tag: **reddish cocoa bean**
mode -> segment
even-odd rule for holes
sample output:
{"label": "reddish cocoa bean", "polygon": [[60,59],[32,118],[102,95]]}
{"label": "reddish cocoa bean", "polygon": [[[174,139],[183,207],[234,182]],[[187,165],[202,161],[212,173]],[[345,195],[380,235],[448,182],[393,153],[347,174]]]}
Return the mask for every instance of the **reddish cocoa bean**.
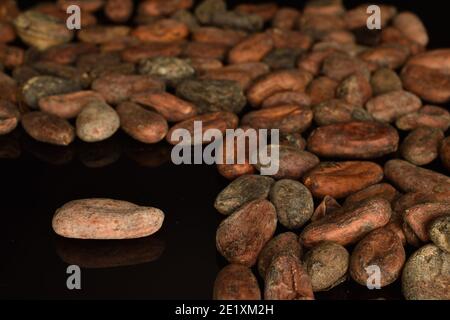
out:
{"label": "reddish cocoa bean", "polygon": [[297,105],[279,105],[281,106],[272,107],[250,112],[244,115],[241,121],[242,125],[246,125],[256,129],[279,129],[281,133],[287,133],[302,132],[309,128],[312,122],[313,116],[312,110],[308,107],[301,107]]}
{"label": "reddish cocoa bean", "polygon": [[390,126],[376,122],[366,121],[355,121],[347,123],[336,124],[320,127],[313,131],[308,140],[308,150],[320,156],[329,157],[354,158],[369,159],[379,157],[396,151],[398,147],[399,137],[397,131]]}
{"label": "reddish cocoa bean", "polygon": [[229,62],[233,64],[237,63],[252,62],[257,62],[262,60],[264,56],[272,50],[274,45],[273,42],[272,37],[266,33],[258,33],[250,36],[246,38],[240,42],[229,51],[228,58]]}
{"label": "reddish cocoa bean", "polygon": [[216,234],[216,244],[218,251],[230,262],[250,266],[254,265],[260,252],[264,246],[272,237],[275,231],[277,222],[275,207],[268,200],[255,200],[245,205],[226,219],[220,224]]}
{"label": "reddish cocoa bean", "polygon": [[393,186],[387,183],[379,183],[381,184],[376,184],[368,187],[362,190],[348,196],[345,201],[344,205],[347,206],[363,201],[373,198],[381,198],[386,200],[392,203],[400,194]]}
{"label": "reddish cocoa bean", "polygon": [[450,203],[446,202],[435,202],[433,203],[425,203],[416,205],[410,208],[405,210],[403,217],[405,221],[418,237],[421,241],[425,242],[429,242],[430,240],[428,232],[428,227],[431,222],[436,218],[450,214]]}
{"label": "reddish cocoa bean", "polygon": [[322,241],[331,241],[345,246],[354,243],[358,241],[371,231],[384,226],[388,223],[391,216],[391,208],[389,203],[383,199],[373,199],[348,208],[345,207],[319,220],[308,225],[300,235],[300,239],[303,245],[310,248],[316,245]]}
{"label": "reddish cocoa bean", "polygon": [[[279,148],[279,158],[278,160],[279,170],[273,177],[276,179],[298,179],[302,177],[305,173],[314,167],[319,163],[319,159],[315,155],[311,153],[306,151],[302,151],[297,148],[290,147],[281,145]],[[260,171],[264,167],[261,163],[257,163],[256,168]]]}
{"label": "reddish cocoa bean", "polygon": [[75,131],[72,125],[67,121],[56,116],[44,113],[44,112],[37,111],[25,114],[22,118],[22,125],[25,131],[33,138],[38,141],[56,145],[66,146],[73,142],[75,138]]}
{"label": "reddish cocoa bean", "polygon": [[312,81],[312,76],[310,73],[302,71],[286,70],[271,73],[263,77],[252,85],[247,92],[248,99],[252,106],[257,107],[267,98],[276,93],[289,90],[292,91],[304,92],[307,86]]}
{"label": "reddish cocoa bean", "polygon": [[439,192],[450,191],[450,178],[442,174],[426,169],[418,167],[408,162],[401,160],[390,160],[384,165],[384,170],[386,177],[404,192]]}
{"label": "reddish cocoa bean", "polygon": [[0,100],[0,136],[7,134],[14,130],[17,126],[19,122],[21,117],[20,113],[18,109],[15,105],[8,101],[4,100]]}
{"label": "reddish cocoa bean", "polygon": [[50,96],[39,99],[39,106],[41,110],[50,114],[53,114],[61,118],[68,119],[76,117],[80,113],[84,106],[91,102],[97,101],[104,102],[103,98],[100,94],[93,91],[80,91],[61,95]]}
{"label": "reddish cocoa bean", "polygon": [[265,278],[265,283],[264,300],[313,300],[314,296],[311,281],[306,271],[297,257],[290,255],[281,255],[273,260],[267,271]]}
{"label": "reddish cocoa bean", "polygon": [[346,162],[323,162],[306,174],[303,179],[304,183],[310,190],[315,197],[322,198],[327,195],[337,199],[345,197],[349,195],[381,181],[383,177],[383,171],[380,166],[372,162],[356,161],[350,161]]}
{"label": "reddish cocoa bean", "polygon": [[371,232],[360,241],[355,248],[352,253],[350,261],[350,274],[353,279],[360,284],[366,286],[371,275],[365,270],[370,266],[375,265],[380,268],[380,286],[384,287],[392,283],[398,279],[401,273],[406,257],[405,251],[401,242],[395,233],[385,228],[381,228]]}
{"label": "reddish cocoa bean", "polygon": [[119,105],[116,110],[120,118],[121,128],[128,134],[137,140],[146,143],[156,143],[164,139],[168,131],[168,125],[166,120],[159,114],[149,110],[147,110],[136,104],[131,102],[124,102]]}
{"label": "reddish cocoa bean", "polygon": [[172,122],[176,122],[183,121],[196,115],[197,114],[197,110],[196,106],[191,103],[181,99],[169,93],[165,92],[149,92],[135,95],[134,94],[131,98],[132,101],[152,108],[162,115],[165,119]]}
{"label": "reddish cocoa bean", "polygon": [[291,255],[300,259],[302,255],[302,249],[298,240],[298,236],[291,232],[286,232],[281,234],[280,234],[273,238],[265,245],[260,254],[258,258],[258,270],[261,277],[265,278],[267,272],[273,260],[282,255]]}

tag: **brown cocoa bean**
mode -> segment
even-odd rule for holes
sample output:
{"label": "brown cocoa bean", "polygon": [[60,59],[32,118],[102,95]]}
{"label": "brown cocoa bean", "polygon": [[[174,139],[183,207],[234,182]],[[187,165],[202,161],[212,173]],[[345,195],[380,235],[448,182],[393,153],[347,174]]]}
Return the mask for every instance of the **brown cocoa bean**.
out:
{"label": "brown cocoa bean", "polygon": [[223,29],[215,27],[201,27],[195,29],[192,34],[192,39],[197,42],[214,43],[221,45],[230,46],[234,46],[245,38],[247,34],[242,31],[227,29]]}
{"label": "brown cocoa bean", "polygon": [[78,39],[83,42],[87,43],[98,44],[102,44],[110,42],[119,38],[125,37],[129,35],[131,31],[130,27],[124,26],[103,26],[97,25],[99,26],[92,26],[88,28],[82,28],[78,34]]}
{"label": "brown cocoa bean", "polygon": [[375,70],[379,68],[389,68],[393,70],[397,69],[404,65],[410,54],[409,49],[401,45],[387,44],[382,45],[371,49],[366,50],[359,54],[359,58],[367,63],[368,63],[370,70]]}
{"label": "brown cocoa bean", "polygon": [[340,83],[336,89],[336,97],[345,101],[352,105],[359,107],[363,107],[366,102],[371,98],[372,94],[372,89],[370,84],[367,79],[363,76],[358,74],[354,74],[346,78]]}
{"label": "brown cocoa bean", "polygon": [[281,105],[250,112],[244,115],[241,121],[242,125],[246,125],[256,129],[279,129],[281,133],[287,133],[302,132],[309,128],[312,122],[313,116],[312,110],[308,107],[301,107],[297,105]]}
{"label": "brown cocoa bean", "polygon": [[371,266],[376,266],[380,268],[380,286],[384,287],[396,281],[399,277],[404,264],[406,255],[402,243],[395,233],[385,228],[381,228],[371,232],[362,239],[353,250],[350,261],[350,275],[355,281],[364,286],[368,285],[370,274],[365,269]]}
{"label": "brown cocoa bean", "polygon": [[87,104],[91,102],[104,102],[103,98],[100,94],[89,90],[84,91],[80,91],[66,94],[49,96],[39,99],[39,106],[41,110],[50,114],[53,114],[61,118],[68,119],[76,117]]}
{"label": "brown cocoa bean", "polygon": [[317,128],[313,132],[308,139],[308,150],[320,156],[327,157],[352,158],[369,159],[379,157],[396,151],[398,147],[399,137],[397,132],[393,127],[376,122],[368,121],[354,121],[340,124],[333,124]]}
{"label": "brown cocoa bean", "polygon": [[155,90],[158,91],[163,91],[165,87],[164,83],[160,80],[149,76],[141,75],[129,75],[112,74],[108,75],[105,75],[96,80],[92,84],[92,89],[97,92],[100,93],[107,102],[113,104],[118,104],[128,99],[132,96],[139,93]]}
{"label": "brown cocoa bean", "polygon": [[386,177],[404,192],[429,192],[427,193],[450,191],[450,178],[444,175],[431,170],[418,167],[408,162],[401,160],[390,160],[384,165],[384,170]]}
{"label": "brown cocoa bean", "polygon": [[302,249],[298,240],[298,236],[291,232],[286,232],[278,235],[273,238],[265,245],[260,254],[258,258],[258,270],[261,277],[265,278],[267,271],[271,264],[273,260],[279,256],[284,255],[291,255],[300,259],[302,255]]}
{"label": "brown cocoa bean", "polygon": [[337,199],[345,197],[349,195],[381,181],[383,177],[383,169],[378,165],[372,162],[358,161],[348,161],[346,162],[322,162],[306,174],[303,178],[304,183],[315,197],[322,198],[328,195]]}
{"label": "brown cocoa bean", "polygon": [[271,73],[263,77],[252,85],[247,92],[247,98],[252,106],[257,107],[266,99],[276,93],[284,91],[293,91],[304,92],[307,86],[312,79],[312,75],[307,72],[290,70],[283,70]]}
{"label": "brown cocoa bean", "polygon": [[279,29],[286,30],[292,30],[295,26],[300,16],[300,12],[296,9],[288,7],[284,7],[279,9],[274,16],[272,20],[272,26]]}
{"label": "brown cocoa bean", "polygon": [[161,16],[169,15],[180,9],[189,9],[193,4],[193,0],[158,0],[156,1],[147,1],[141,2],[138,10],[144,14],[147,15],[156,17]]}
{"label": "brown cocoa bean", "polygon": [[106,199],[84,199],[69,202],[56,211],[52,221],[52,225],[55,232],[59,235],[67,238],[88,239],[128,239],[146,237],[156,232],[161,228],[164,218],[164,213],[160,210],[155,208],[139,206],[125,201]]}
{"label": "brown cocoa bean", "polygon": [[264,300],[313,300],[314,296],[311,283],[311,280],[298,258],[291,255],[282,255],[275,258],[270,265],[265,276],[265,281]]}
{"label": "brown cocoa bean", "polygon": [[402,32],[408,39],[413,41],[423,46],[427,46],[429,40],[426,28],[425,27],[422,22],[418,16],[411,12],[402,12],[396,16],[393,20],[393,26]]}
{"label": "brown cocoa bean", "polygon": [[450,215],[444,215],[446,216],[439,217],[435,219],[429,224],[428,229],[428,233],[429,237],[434,244],[442,250],[450,254]]}
{"label": "brown cocoa bean", "polygon": [[370,72],[368,67],[366,63],[358,59],[343,53],[334,53],[326,57],[323,61],[322,72],[327,76],[335,80],[340,81],[351,75],[355,73],[359,73],[369,79]]}
{"label": "brown cocoa bean", "polygon": [[4,100],[0,100],[0,136],[5,135],[13,131],[17,126],[19,122],[21,117],[20,113],[18,109],[15,105],[8,101]]}
{"label": "brown cocoa bean", "polygon": [[183,42],[170,42],[168,43],[144,43],[137,45],[128,47],[121,52],[121,56],[124,61],[134,63],[138,62],[141,60],[161,56],[177,56],[181,54],[183,50]]}
{"label": "brown cocoa bean", "polygon": [[321,103],[335,98],[336,87],[337,88],[339,84],[338,82],[332,79],[325,76],[323,76],[315,79],[311,82],[306,91],[306,92],[310,97],[312,105],[316,105]]}
{"label": "brown cocoa bean", "polygon": [[396,124],[397,128],[401,130],[413,130],[419,127],[423,126],[435,128],[440,129],[445,132],[450,126],[450,113],[446,109],[435,106],[427,105],[416,111],[418,112],[409,113],[397,119]]}
{"label": "brown cocoa bean", "polygon": [[[306,151],[302,151],[296,148],[280,145],[278,150],[279,154],[278,162],[279,170],[272,178],[279,179],[298,179],[302,177],[305,173],[314,167],[319,163],[319,159],[315,155],[311,153]],[[263,164],[259,163],[254,166],[260,171],[264,166]],[[272,146],[268,149],[271,150]]]}
{"label": "brown cocoa bean", "polygon": [[164,139],[168,131],[168,124],[164,117],[155,112],[146,109],[132,102],[123,102],[117,108],[117,112],[119,116],[121,128],[128,134],[135,139],[144,143],[156,143]]}
{"label": "brown cocoa bean", "polygon": [[386,200],[392,203],[395,199],[399,197],[400,193],[391,185],[387,183],[379,183],[381,184],[376,184],[368,187],[364,189],[350,195],[345,199],[344,205],[347,206],[373,198],[381,198]]}
{"label": "brown cocoa bean", "polygon": [[425,165],[430,163],[438,157],[440,144],[444,138],[443,132],[439,129],[427,127],[419,127],[411,132],[404,140],[400,149],[403,158],[412,163],[419,166]]}
{"label": "brown cocoa bean", "polygon": [[261,294],[257,280],[250,268],[236,264],[230,264],[222,269],[218,274],[214,283],[213,298],[215,300],[261,300]]}
{"label": "brown cocoa bean", "polygon": [[422,242],[430,242],[429,236],[427,231],[430,223],[436,218],[450,214],[450,203],[446,202],[436,202],[430,203],[419,204],[405,210],[403,216],[404,220],[410,227]]}
{"label": "brown cocoa bean", "polygon": [[306,226],[300,235],[301,243],[308,248],[312,247],[323,241],[331,241],[344,246],[357,242],[371,231],[384,226],[389,222],[391,215],[391,208],[389,202],[383,199],[372,199],[365,202],[349,207],[344,207],[329,215],[321,219]]}
{"label": "brown cocoa bean", "polygon": [[162,115],[167,121],[176,122],[183,121],[192,117],[197,114],[197,110],[196,106],[173,95],[169,93],[165,92],[149,92],[135,95],[134,94],[131,98],[132,101],[152,108]]}
{"label": "brown cocoa bean", "polygon": [[268,200],[256,200],[246,204],[227,218],[220,224],[216,234],[216,245],[219,252],[231,263],[241,264],[247,266],[253,266],[256,262],[258,256],[263,247],[272,237],[275,231],[277,222],[276,211],[273,205]]}
{"label": "brown cocoa bean", "polygon": [[394,91],[398,91],[402,90],[402,83],[400,77],[392,70],[388,68],[380,68],[374,72],[372,76],[370,81],[372,89],[374,96],[380,95]]}
{"label": "brown cocoa bean", "polygon": [[354,120],[372,120],[372,118],[368,112],[361,108],[352,105],[345,101],[341,99],[331,99],[318,104],[314,106],[313,110],[315,123],[320,126],[324,126],[332,124],[345,123],[350,122]]}
{"label": "brown cocoa bean", "polygon": [[258,33],[251,35],[244,39],[231,49],[228,54],[228,61],[232,64],[250,62],[257,62],[262,60],[264,56],[272,50],[274,45],[273,42],[272,37],[266,33]]}
{"label": "brown cocoa bean", "polygon": [[66,146],[73,142],[75,138],[75,131],[72,125],[67,121],[56,116],[44,113],[44,112],[37,111],[25,114],[22,118],[22,125],[25,131],[33,138],[38,141],[56,145]]}
{"label": "brown cocoa bean", "polygon": [[112,21],[118,23],[122,23],[128,21],[131,16],[133,12],[134,5],[132,0],[107,0],[105,7],[105,15]]}
{"label": "brown cocoa bean", "polygon": [[49,96],[62,94],[79,91],[81,88],[79,83],[75,81],[52,76],[38,76],[32,78],[25,83],[22,88],[22,96],[24,101],[29,107],[33,108],[37,108],[39,100],[42,98]]}
{"label": "brown cocoa bean", "polygon": [[[181,122],[173,126],[169,131],[166,138],[169,143],[174,145],[179,143],[190,144],[208,143],[211,141],[203,140],[203,133],[209,129],[215,129],[219,130],[223,133],[225,133],[226,129],[236,129],[238,124],[238,117],[234,113],[226,112],[214,112],[201,115],[195,116],[187,120]],[[178,129],[185,129],[189,131],[191,137],[191,141],[187,142],[183,140],[180,142],[179,138],[172,137],[173,132]],[[201,136],[196,136],[194,130],[194,122],[202,122],[202,129]]]}
{"label": "brown cocoa bean", "polygon": [[366,108],[371,115],[377,120],[384,122],[392,122],[396,120],[400,117],[406,114],[417,111],[421,108],[422,104],[420,99],[413,94],[405,91],[395,91],[380,95],[374,98],[367,102]]}
{"label": "brown cocoa bean", "polygon": [[70,42],[72,40],[74,33],[66,27],[63,20],[60,20],[54,17],[35,11],[30,10],[20,14],[14,21],[16,32],[23,42],[40,50],[44,50],[56,45]]}
{"label": "brown cocoa bean", "polygon": [[161,19],[146,25],[141,25],[139,26],[131,32],[131,35],[143,42],[164,42],[162,43],[178,41],[185,39],[188,36],[189,32],[187,25],[179,21],[172,19]]}

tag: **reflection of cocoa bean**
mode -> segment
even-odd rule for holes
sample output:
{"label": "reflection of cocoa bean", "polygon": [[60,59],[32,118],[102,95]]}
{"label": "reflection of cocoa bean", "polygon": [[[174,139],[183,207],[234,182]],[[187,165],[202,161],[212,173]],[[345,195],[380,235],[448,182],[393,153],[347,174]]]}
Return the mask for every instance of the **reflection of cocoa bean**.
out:
{"label": "reflection of cocoa bean", "polygon": [[56,249],[59,256],[64,262],[70,265],[77,265],[83,268],[107,268],[129,266],[145,263],[153,262],[159,259],[165,249],[165,245],[163,241],[153,236],[144,238],[129,240],[114,240],[106,241],[69,239],[58,237],[56,244]]}

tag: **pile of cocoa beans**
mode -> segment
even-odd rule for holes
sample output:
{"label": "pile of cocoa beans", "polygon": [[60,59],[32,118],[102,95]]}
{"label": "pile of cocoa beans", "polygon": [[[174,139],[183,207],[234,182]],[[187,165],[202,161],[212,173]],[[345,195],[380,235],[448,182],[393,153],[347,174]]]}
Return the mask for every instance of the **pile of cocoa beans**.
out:
{"label": "pile of cocoa beans", "polygon": [[[3,0],[0,4],[0,136],[9,137],[22,128],[31,139],[65,149],[77,139],[89,144],[111,139],[119,130],[143,144],[177,144],[170,133],[182,127],[192,133],[194,121],[203,121],[203,129],[280,129],[279,172],[271,177],[259,175],[261,164],[217,164],[219,173],[232,182],[218,195],[214,206],[225,218],[218,228],[216,237],[217,249],[230,264],[218,274],[214,287],[214,299],[314,299],[314,292],[329,290],[346,281],[354,281],[362,286],[385,287],[400,280],[405,299],[450,299],[450,138],[448,134],[450,115],[445,105],[450,101],[450,49],[426,50],[429,40],[426,28],[418,16],[411,12],[400,12],[392,5],[381,5],[381,29],[368,30],[367,4],[346,10],[341,0],[310,0],[301,9],[281,6],[275,3],[242,4],[230,9],[224,0],[141,0],[61,0],[37,4],[22,12],[14,0]],[[74,3],[81,8],[81,30],[70,30],[65,21],[70,17],[65,10]],[[161,226],[161,212],[143,208],[159,226],[132,235],[136,237],[151,234]],[[57,223],[59,232],[85,236],[64,221]],[[127,203],[113,203],[127,211],[140,212],[140,208]],[[91,200],[89,211],[108,200]],[[8,150],[0,150],[0,157],[9,156]],[[101,238],[93,230],[89,238]]]}

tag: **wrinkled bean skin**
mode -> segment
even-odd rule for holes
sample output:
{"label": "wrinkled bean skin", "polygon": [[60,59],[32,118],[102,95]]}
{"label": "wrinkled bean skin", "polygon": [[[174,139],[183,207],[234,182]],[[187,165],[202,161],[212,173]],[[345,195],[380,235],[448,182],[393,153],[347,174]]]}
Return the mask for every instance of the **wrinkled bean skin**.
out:
{"label": "wrinkled bean skin", "polygon": [[216,234],[216,245],[219,252],[231,263],[236,263],[251,267],[256,263],[258,255],[264,246],[272,237],[275,231],[277,222],[276,211],[273,205],[268,200],[256,200],[246,204],[227,218],[220,224]]}
{"label": "wrinkled bean skin", "polygon": [[366,286],[368,282],[369,275],[365,269],[372,265],[377,265],[381,271],[380,286],[384,287],[396,281],[400,275],[403,266],[405,262],[405,252],[401,241],[395,233],[385,228],[380,228],[370,233],[358,243],[352,253],[350,261],[350,274],[353,279],[361,285]]}
{"label": "wrinkled bean skin", "polygon": [[357,206],[346,208],[345,207],[317,221],[310,224],[304,229],[300,235],[301,243],[306,247],[310,248],[316,245],[322,241],[332,241],[344,246],[357,242],[369,232],[380,227],[384,226],[388,223],[391,216],[391,208],[389,203],[383,199],[373,199],[365,202]]}

